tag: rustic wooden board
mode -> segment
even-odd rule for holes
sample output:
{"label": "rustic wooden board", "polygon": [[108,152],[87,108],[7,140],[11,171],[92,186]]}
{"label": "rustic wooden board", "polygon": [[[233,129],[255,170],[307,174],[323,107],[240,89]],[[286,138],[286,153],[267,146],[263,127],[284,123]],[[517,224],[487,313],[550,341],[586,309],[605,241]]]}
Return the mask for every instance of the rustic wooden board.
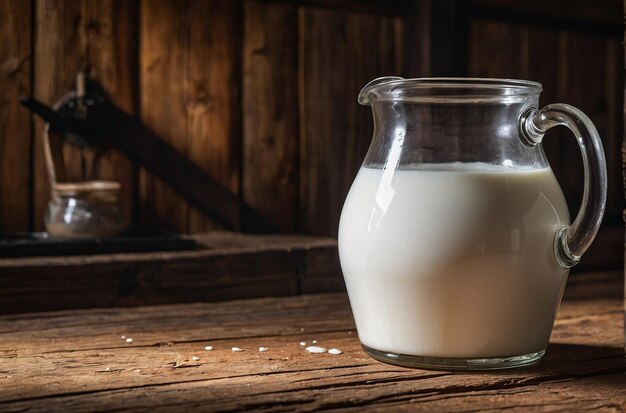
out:
{"label": "rustic wooden board", "polygon": [[[35,59],[37,63],[34,75],[34,96],[47,104],[52,104],[67,92],[75,88],[75,76],[79,70],[89,68],[92,76],[99,80],[110,94],[113,101],[128,113],[135,112],[136,68],[136,41],[137,11],[135,2],[118,0],[83,0],[79,1],[63,0],[36,1]],[[137,172],[135,166],[122,154],[109,151],[100,164],[100,178],[116,180],[122,184],[122,195],[126,213],[130,217],[134,208],[134,194],[136,190]],[[43,229],[43,217],[49,198],[49,178],[45,169],[43,153],[43,122],[37,118],[35,131],[33,165],[34,177],[34,202],[32,212],[35,231]],[[80,153],[66,148],[65,155],[70,176],[78,177],[85,174]],[[91,151],[86,157],[94,156]]]}
{"label": "rustic wooden board", "polygon": [[[241,138],[240,109],[242,34],[242,3],[237,1],[219,0],[197,2],[191,1],[145,1],[141,3],[140,87],[141,119],[175,148],[184,154],[235,195],[239,191],[240,145]],[[173,232],[196,232],[216,228],[214,224],[186,202],[173,190],[143,170],[140,175],[141,214],[145,226],[162,226]]]}
{"label": "rustic wooden board", "polygon": [[408,78],[427,77],[432,76],[431,53],[432,27],[432,19],[431,0],[412,0],[405,2],[411,8],[407,12],[403,14],[405,18],[404,25],[404,37],[403,41],[404,45],[403,57],[404,65],[403,75]]}
{"label": "rustic wooden board", "polygon": [[623,22],[622,18],[623,4],[622,0],[577,0],[573,2],[568,0],[554,0],[547,2],[540,0],[468,0],[468,11],[472,17],[488,18],[508,22],[531,23],[559,29],[600,33],[620,38],[623,34]]}
{"label": "rustic wooden board", "polygon": [[32,5],[30,1],[12,0],[0,2],[0,234],[9,234],[29,230],[30,190],[30,164],[31,130],[30,116],[18,103],[18,95],[31,94],[32,53],[31,48],[31,9]]}
{"label": "rustic wooden board", "polygon": [[468,33],[467,0],[432,0],[430,6],[431,21],[430,26],[430,62],[432,75],[443,77],[458,77],[467,76],[468,70]]}
{"label": "rustic wooden board", "polygon": [[[4,411],[191,411],[257,411],[364,410],[458,411],[525,410],[560,411],[622,411],[626,406],[626,360],[623,354],[623,315],[620,301],[614,298],[565,301],[561,307],[545,360],[535,367],[492,373],[456,373],[408,369],[379,363],[366,356],[360,348],[347,299],[342,293],[284,298],[268,298],[218,303],[103,309],[0,316],[0,408]],[[298,342],[313,340],[323,346],[340,348],[344,354],[308,354]],[[230,350],[234,345],[246,351],[236,353]],[[268,352],[258,353],[258,346],[267,346]],[[205,345],[213,345],[214,351],[204,351]],[[121,336],[134,338],[128,344]]]}
{"label": "rustic wooden board", "polygon": [[[297,13],[294,5],[270,4],[250,1],[245,3],[244,16],[243,79],[243,129],[242,196],[244,201],[264,215],[282,232],[294,232],[298,227],[298,122],[297,77]],[[254,230],[255,223],[243,216],[243,230]]]}
{"label": "rustic wooden board", "polygon": [[371,108],[358,106],[357,97],[360,90],[368,81],[380,76],[402,74],[403,61],[401,40],[403,33],[403,19],[351,13],[343,13],[302,7],[299,11],[300,43],[299,49],[300,57],[300,195],[301,231],[321,235],[336,235],[340,213],[345,197],[368,148],[372,133]]}
{"label": "rustic wooden board", "polygon": [[486,20],[472,20],[469,26],[469,75],[477,77],[516,78],[524,79],[528,77],[528,39],[529,31],[527,27]]}
{"label": "rustic wooden board", "polygon": [[279,3],[316,8],[376,14],[404,16],[411,11],[411,5],[409,1],[403,0],[344,0],[340,1],[334,0],[244,0],[247,1],[258,1],[266,3]]}
{"label": "rustic wooden board", "polygon": [[622,89],[624,85],[623,75],[624,71],[624,55],[623,38],[609,38],[606,44],[606,54],[604,58],[605,94],[605,108],[606,112],[604,138],[605,151],[607,158],[607,164],[609,184],[609,191],[607,201],[607,215],[612,220],[611,224],[622,227],[621,213],[624,205],[623,186],[621,186],[622,174],[619,167],[621,163],[620,150],[624,134],[623,115],[623,93]]}
{"label": "rustic wooden board", "polygon": [[240,234],[212,233],[196,237],[201,249],[190,251],[62,257],[18,258],[0,259],[0,284],[7,288],[0,288],[0,314],[5,313],[73,308],[100,307],[200,301],[211,301],[275,295],[290,295],[306,292],[339,291],[344,287],[339,267],[336,243],[334,239],[296,235],[245,236]]}

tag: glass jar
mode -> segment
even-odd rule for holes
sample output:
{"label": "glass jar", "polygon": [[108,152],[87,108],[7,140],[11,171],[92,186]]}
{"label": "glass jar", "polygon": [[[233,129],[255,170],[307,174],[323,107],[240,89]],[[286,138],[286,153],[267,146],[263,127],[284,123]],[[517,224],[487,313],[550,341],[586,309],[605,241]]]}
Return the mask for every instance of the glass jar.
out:
{"label": "glass jar", "polygon": [[45,215],[45,223],[47,231],[51,237],[72,238],[92,238],[116,236],[123,233],[127,225],[120,198],[120,183],[108,181],[90,181],[86,182],[55,184],[52,190],[52,196]]}

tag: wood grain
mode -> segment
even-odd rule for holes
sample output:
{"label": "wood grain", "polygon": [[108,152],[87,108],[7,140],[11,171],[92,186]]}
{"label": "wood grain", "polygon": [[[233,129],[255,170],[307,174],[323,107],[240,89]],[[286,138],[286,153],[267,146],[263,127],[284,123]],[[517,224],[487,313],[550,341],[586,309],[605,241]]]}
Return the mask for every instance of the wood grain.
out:
{"label": "wood grain", "polygon": [[528,28],[520,25],[512,25],[499,22],[484,20],[472,20],[469,26],[469,75],[476,77],[515,78],[524,79],[528,78]]}
{"label": "wood grain", "polygon": [[404,66],[403,75],[408,78],[427,77],[432,76],[431,58],[432,22],[431,0],[412,0],[404,3],[410,5],[410,10],[405,14],[404,31],[404,50],[403,54]]}
{"label": "wood grain", "polygon": [[606,102],[606,122],[604,139],[609,185],[609,190],[606,209],[611,225],[622,227],[621,213],[624,205],[623,188],[620,184],[622,177],[619,167],[621,163],[620,154],[621,143],[624,135],[623,114],[623,89],[624,82],[622,78],[624,71],[624,48],[622,39],[608,39],[606,43],[606,50],[604,70],[605,82],[604,90]]}
{"label": "wood grain", "polygon": [[403,20],[395,18],[351,13],[340,13],[302,7],[299,11],[300,39],[300,81],[300,198],[301,228],[304,232],[313,234],[336,235],[341,208],[345,197],[368,148],[372,133],[371,113],[369,108],[359,106],[356,101],[358,93],[367,82],[379,76],[402,74],[403,61],[401,39],[403,35]]}
{"label": "wood grain", "polygon": [[0,235],[29,231],[30,189],[31,180],[30,169],[31,131],[30,115],[18,103],[18,95],[31,94],[32,53],[31,48],[31,9],[32,5],[30,1],[8,0],[0,3]]}
{"label": "wood grain", "polygon": [[433,76],[450,77],[458,77],[467,76],[468,66],[468,33],[467,2],[462,0],[438,0],[430,2],[431,15],[430,54],[430,60],[431,72]]}
{"label": "wood grain", "polygon": [[[298,119],[297,96],[297,16],[296,7],[282,4],[266,4],[252,1],[245,3],[243,66],[243,130],[242,196],[244,201],[264,215],[282,232],[294,232],[298,227]],[[244,217],[243,230],[254,230],[256,223]]]}
{"label": "wood grain", "polygon": [[338,11],[345,11],[387,15],[404,16],[411,11],[411,3],[405,0],[343,0],[339,1],[335,0],[251,0],[267,3],[279,3],[300,6]]}
{"label": "wood grain", "polygon": [[534,26],[542,26],[548,28],[582,32],[593,32],[611,36],[620,39],[623,34],[623,23],[622,19],[623,5],[621,0],[605,0],[601,1],[591,0],[555,0],[548,2],[540,0],[468,0],[468,10],[472,17],[487,18],[504,22],[530,23]]}
{"label": "wood grain", "polygon": [[[114,102],[129,113],[133,113],[135,108],[136,58],[136,37],[137,11],[135,2],[118,0],[75,1],[65,0],[46,0],[36,2],[35,59],[37,63],[34,75],[34,96],[47,104],[52,104],[68,91],[74,89],[75,76],[79,70],[85,70],[102,83]],[[112,151],[105,156],[100,163],[99,175],[101,179],[111,179],[122,183],[122,195],[126,213],[129,218],[133,211],[137,176],[136,167],[122,154]],[[45,170],[43,154],[43,124],[39,118],[36,122],[34,145],[34,197],[33,220],[35,229],[42,230],[44,213],[49,197],[49,179]],[[70,148],[65,148],[66,163],[71,178],[76,179],[87,174],[83,163],[85,158],[92,159],[93,151],[84,151],[84,155]]]}
{"label": "wood grain", "polygon": [[118,305],[125,306],[148,304],[222,300],[247,297],[290,295],[306,292],[337,291],[342,289],[343,283],[338,263],[336,240],[298,235],[257,236],[215,232],[197,237],[200,247],[195,251],[122,254],[87,256],[0,259],[0,284],[7,287],[0,290],[0,314],[57,309],[99,307]]}
{"label": "wood grain", "polygon": [[[140,60],[141,114],[142,120],[175,148],[184,154],[231,192],[238,195],[240,182],[239,163],[241,134],[240,117],[242,6],[241,2],[218,0],[198,2],[184,0],[176,1],[142,1],[141,6],[141,35]],[[177,195],[173,190],[143,170],[140,177],[141,215],[145,226],[161,226],[173,232],[199,232],[217,226]]]}
{"label": "wood grain", "polygon": [[[621,303],[615,299],[571,300],[561,305],[546,357],[539,365],[521,370],[468,374],[400,368],[373,361],[361,350],[346,296],[341,293],[283,298],[267,298],[210,304],[192,304],[116,309],[101,309],[0,316],[0,408],[4,411],[191,411],[272,411],[337,410],[486,411],[506,409],[560,411],[621,411],[626,400],[626,360],[623,356],[622,315]],[[343,355],[308,354],[298,342],[313,340],[323,346],[341,348]],[[234,353],[230,349],[236,345],[245,352]],[[268,352],[258,353],[258,346],[267,346]],[[204,351],[205,345],[213,345],[214,351]],[[134,338],[128,344],[121,336]]]}

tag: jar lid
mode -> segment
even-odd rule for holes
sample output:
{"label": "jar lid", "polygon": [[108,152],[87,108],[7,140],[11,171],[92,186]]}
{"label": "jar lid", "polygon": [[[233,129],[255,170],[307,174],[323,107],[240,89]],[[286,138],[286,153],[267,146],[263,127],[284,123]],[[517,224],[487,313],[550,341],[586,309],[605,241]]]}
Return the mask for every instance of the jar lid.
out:
{"label": "jar lid", "polygon": [[83,182],[73,182],[55,183],[52,189],[53,194],[60,196],[78,196],[99,193],[105,193],[118,192],[122,185],[118,182],[112,181],[85,181]]}

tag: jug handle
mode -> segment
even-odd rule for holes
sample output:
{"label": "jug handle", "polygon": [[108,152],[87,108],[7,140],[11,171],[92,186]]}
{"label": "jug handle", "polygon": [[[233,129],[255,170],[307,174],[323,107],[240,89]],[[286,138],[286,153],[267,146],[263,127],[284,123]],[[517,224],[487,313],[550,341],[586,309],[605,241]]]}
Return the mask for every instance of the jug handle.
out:
{"label": "jug handle", "polygon": [[394,82],[395,81],[404,80],[404,78],[395,76],[387,76],[383,77],[380,77],[373,80],[368,83],[363,87],[359,93],[358,98],[358,103],[365,106],[370,105],[369,97],[368,95],[370,91],[376,87],[386,83]]}
{"label": "jug handle", "polygon": [[529,146],[534,146],[542,141],[545,132],[552,127],[560,125],[565,126],[573,133],[577,141],[581,152],[584,169],[584,191],[581,205],[574,221],[570,226],[563,226],[558,229],[555,235],[554,246],[554,253],[559,264],[564,268],[571,268],[579,262],[581,256],[589,247],[595,237],[600,226],[606,205],[607,189],[607,172],[605,156],[601,140],[596,128],[589,118],[580,110],[568,104],[557,103],[548,105],[540,110],[532,108],[523,113],[519,121],[519,130],[522,141]]}

